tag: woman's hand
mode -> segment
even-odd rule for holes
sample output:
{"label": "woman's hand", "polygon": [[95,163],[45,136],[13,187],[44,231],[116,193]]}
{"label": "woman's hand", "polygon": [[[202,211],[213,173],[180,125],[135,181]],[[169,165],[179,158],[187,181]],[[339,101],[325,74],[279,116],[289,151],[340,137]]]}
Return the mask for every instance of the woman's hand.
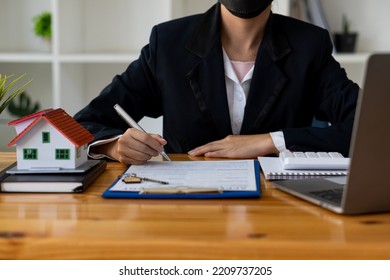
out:
{"label": "woman's hand", "polygon": [[163,151],[163,146],[167,144],[167,141],[159,135],[155,134],[149,134],[134,128],[129,128],[124,134],[115,141],[102,145],[93,148],[93,152],[106,155],[117,160],[122,163],[127,165],[134,164],[138,165],[146,163],[150,159],[155,156],[159,156],[159,152]]}
{"label": "woman's hand", "polygon": [[196,148],[188,153],[191,156],[220,157],[223,158],[255,158],[261,156],[277,153],[279,153],[275,146],[271,137],[270,134],[259,134],[257,135],[231,135],[221,140],[211,142],[202,146]]}

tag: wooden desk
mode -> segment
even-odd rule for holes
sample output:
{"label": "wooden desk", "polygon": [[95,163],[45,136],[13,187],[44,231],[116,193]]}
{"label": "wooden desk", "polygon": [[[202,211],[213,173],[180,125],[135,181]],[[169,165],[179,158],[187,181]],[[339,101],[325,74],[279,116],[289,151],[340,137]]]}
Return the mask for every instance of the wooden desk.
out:
{"label": "wooden desk", "polygon": [[[299,200],[272,188],[272,183],[262,180],[262,197],[258,199],[214,200],[152,200],[102,199],[101,194],[126,167],[117,163],[109,163],[107,169],[84,194],[0,194],[0,259],[390,259],[390,213],[360,216],[340,216]],[[15,161],[14,153],[0,153],[0,169]],[[173,155],[174,160],[188,160],[187,156]]]}

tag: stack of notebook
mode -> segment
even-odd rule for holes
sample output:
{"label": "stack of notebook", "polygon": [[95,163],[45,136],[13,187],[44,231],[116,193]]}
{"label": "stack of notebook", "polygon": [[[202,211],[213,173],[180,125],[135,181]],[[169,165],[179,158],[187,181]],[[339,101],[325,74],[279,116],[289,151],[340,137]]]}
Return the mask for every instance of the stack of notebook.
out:
{"label": "stack of notebook", "polygon": [[18,172],[16,168],[16,163],[12,164],[4,170],[0,172],[0,192],[20,192],[43,193],[79,193],[84,191],[106,168],[106,161],[102,160],[88,160],[89,167],[85,169],[81,169],[72,171],[68,170],[62,170],[46,172]]}

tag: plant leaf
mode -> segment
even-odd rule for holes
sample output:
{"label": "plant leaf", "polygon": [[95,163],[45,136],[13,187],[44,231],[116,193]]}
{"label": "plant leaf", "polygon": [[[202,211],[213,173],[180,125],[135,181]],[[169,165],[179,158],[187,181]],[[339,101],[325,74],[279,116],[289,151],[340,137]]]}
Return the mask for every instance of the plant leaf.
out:
{"label": "plant leaf", "polygon": [[[14,85],[23,78],[26,74],[24,74],[20,76],[11,81],[8,85],[6,85],[6,81],[14,76],[15,75],[11,75],[7,76],[5,74],[3,79],[1,76],[0,74],[0,101],[6,96],[7,92],[11,90]],[[3,103],[0,104],[0,113],[7,107],[12,100],[23,92],[25,87],[32,81],[32,79],[12,91]]]}

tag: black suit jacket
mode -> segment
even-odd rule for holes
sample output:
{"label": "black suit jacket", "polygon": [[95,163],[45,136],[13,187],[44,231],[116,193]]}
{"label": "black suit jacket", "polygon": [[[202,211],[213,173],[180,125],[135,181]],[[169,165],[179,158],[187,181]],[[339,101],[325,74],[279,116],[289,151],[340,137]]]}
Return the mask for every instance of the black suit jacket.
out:
{"label": "black suit jacket", "polygon": [[[194,148],[209,142],[223,138],[232,133],[226,91],[222,47],[220,39],[220,4],[217,4],[203,15],[196,15],[171,21],[155,26],[151,33],[149,44],[142,49],[139,59],[130,64],[123,74],[115,76],[111,83],[86,107],[75,115],[75,119],[87,128],[95,136],[95,140],[102,139],[123,133],[129,127],[115,112],[112,105],[119,103],[137,122],[145,116],[156,117],[163,115],[163,136],[168,142],[164,150],[171,153],[185,153]],[[297,150],[339,151],[347,156],[351,136],[357,97],[359,90],[358,86],[348,79],[344,70],[332,57],[332,45],[327,31],[309,24],[287,17],[272,13],[267,24],[265,35],[258,52],[243,122],[240,134],[257,134],[283,130],[287,148]],[[326,128],[311,127],[313,116],[333,124]]]}

